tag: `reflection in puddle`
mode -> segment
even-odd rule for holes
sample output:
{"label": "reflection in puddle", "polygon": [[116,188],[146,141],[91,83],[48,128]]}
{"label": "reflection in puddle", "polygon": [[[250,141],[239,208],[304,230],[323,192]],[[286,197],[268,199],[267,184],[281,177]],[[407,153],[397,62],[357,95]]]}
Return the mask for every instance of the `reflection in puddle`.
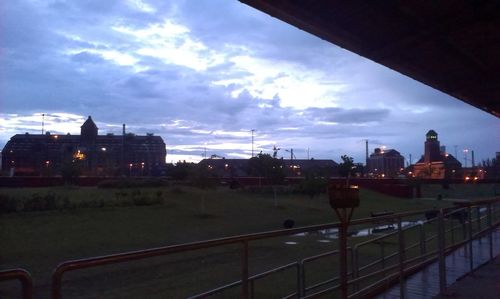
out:
{"label": "reflection in puddle", "polygon": [[[396,231],[398,226],[397,223],[392,223],[394,224],[380,225],[375,227],[363,229],[355,231],[349,231],[348,234],[351,237],[365,237],[370,235],[374,235],[388,233]],[[317,236],[321,238],[316,241],[322,243],[327,243],[331,242],[331,239],[338,239],[338,229],[334,228],[332,229],[328,229],[311,232],[306,232],[295,234],[294,233],[293,237]],[[402,227],[409,227],[419,225],[424,223],[421,220],[417,221],[402,221]],[[294,241],[293,241],[289,241],[284,244],[291,245],[295,245],[299,243]]]}

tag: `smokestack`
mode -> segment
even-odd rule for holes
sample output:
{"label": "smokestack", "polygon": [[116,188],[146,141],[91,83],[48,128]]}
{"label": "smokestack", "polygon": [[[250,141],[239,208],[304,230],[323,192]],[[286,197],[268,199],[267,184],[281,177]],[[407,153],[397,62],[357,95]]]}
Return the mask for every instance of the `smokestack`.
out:
{"label": "smokestack", "polygon": [[122,135],[125,135],[126,133],[126,126],[127,125],[123,124]]}
{"label": "smokestack", "polygon": [[368,140],[369,139],[365,140],[366,152],[365,158],[366,160],[366,165],[368,165],[369,152],[368,151]]}
{"label": "smokestack", "polygon": [[474,150],[470,151],[472,152],[472,167],[475,167],[475,163]]}

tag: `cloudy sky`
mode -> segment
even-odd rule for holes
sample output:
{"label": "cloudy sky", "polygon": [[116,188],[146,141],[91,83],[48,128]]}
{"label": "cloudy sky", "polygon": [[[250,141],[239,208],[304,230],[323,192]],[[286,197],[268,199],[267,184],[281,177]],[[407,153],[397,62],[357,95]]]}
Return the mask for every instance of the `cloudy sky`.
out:
{"label": "cloudy sky", "polygon": [[411,153],[414,161],[422,154],[425,134],[430,128],[436,130],[442,143],[463,162],[463,148],[475,150],[477,159],[492,157],[500,149],[499,120],[493,116],[375,63],[331,44],[234,0],[196,0],[176,1],[154,0],[8,0],[0,2],[0,148],[16,133],[41,133],[42,112],[45,116],[45,129],[54,133],[79,134],[80,126],[89,114],[99,126],[100,134],[110,133],[121,134],[121,123],[127,123],[127,131],[139,134],[153,133],[163,137],[167,145],[167,162],[183,159],[196,161],[213,154],[230,158],[251,156],[251,129],[255,130],[255,152],[272,152],[273,146],[281,147],[280,156],[290,156],[285,150],[293,149],[297,158],[313,157],[339,160],[341,155],[348,154],[360,162],[364,162],[364,140],[369,139],[371,152],[376,147],[395,148],[408,158]]}

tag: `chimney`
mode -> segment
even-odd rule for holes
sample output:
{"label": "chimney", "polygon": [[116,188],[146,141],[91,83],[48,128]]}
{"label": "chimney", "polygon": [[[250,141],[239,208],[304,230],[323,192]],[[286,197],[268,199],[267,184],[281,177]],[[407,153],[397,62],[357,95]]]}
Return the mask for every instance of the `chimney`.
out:
{"label": "chimney", "polygon": [[470,151],[472,152],[472,166],[474,169],[475,165],[475,161],[474,150]]}
{"label": "chimney", "polygon": [[365,143],[366,148],[365,151],[366,149],[365,157],[366,165],[368,165],[369,154],[368,149],[368,139],[365,140],[366,144]]}
{"label": "chimney", "polygon": [[125,135],[126,133],[126,126],[124,123],[123,126],[122,135]]}

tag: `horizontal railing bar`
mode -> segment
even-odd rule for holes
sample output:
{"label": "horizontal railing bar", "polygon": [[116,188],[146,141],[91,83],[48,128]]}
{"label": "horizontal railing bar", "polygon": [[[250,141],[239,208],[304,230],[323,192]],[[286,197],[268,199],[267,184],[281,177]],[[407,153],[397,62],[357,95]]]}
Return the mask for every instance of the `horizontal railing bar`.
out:
{"label": "horizontal railing bar", "polygon": [[[243,282],[240,280],[233,282],[210,290],[203,293],[198,294],[188,297],[189,299],[200,298],[201,298],[215,294],[234,287],[238,286],[242,284],[242,283]],[[298,267],[299,263],[298,262],[294,262],[263,272],[255,275],[248,278],[249,281],[254,281],[275,273],[294,267]]]}
{"label": "horizontal railing bar", "polygon": [[302,299],[313,298],[317,297],[318,296],[322,295],[326,293],[334,291],[340,288],[340,285],[336,285],[334,286],[329,288],[315,293],[311,294],[308,295],[303,297]]}
{"label": "horizontal railing bar", "polygon": [[[339,250],[333,250],[335,251],[331,251],[320,254],[313,256],[305,258],[301,260],[301,263],[304,263],[316,260],[321,258],[324,257],[337,254],[339,253]],[[349,247],[348,246],[348,251],[353,249]]]}

